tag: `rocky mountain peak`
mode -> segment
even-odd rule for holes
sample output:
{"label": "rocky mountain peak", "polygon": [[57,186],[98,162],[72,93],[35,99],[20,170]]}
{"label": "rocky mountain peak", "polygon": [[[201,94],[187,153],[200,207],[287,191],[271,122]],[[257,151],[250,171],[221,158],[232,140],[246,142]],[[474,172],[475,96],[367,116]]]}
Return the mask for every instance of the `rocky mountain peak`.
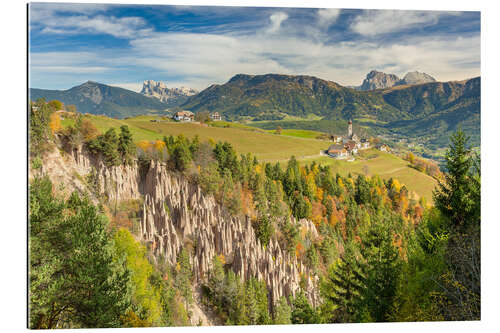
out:
{"label": "rocky mountain peak", "polygon": [[168,88],[164,82],[151,80],[147,80],[142,83],[144,84],[140,93],[144,95],[149,97],[156,98],[163,102],[171,102],[175,100],[180,98],[184,99],[187,97],[194,95],[199,92],[191,88],[186,87],[174,88]]}
{"label": "rocky mountain peak", "polygon": [[359,88],[359,90],[371,90],[391,87],[395,85],[400,79],[399,77],[393,74],[388,74],[374,70],[371,70],[367,75],[362,84]]}
{"label": "rocky mountain peak", "polygon": [[416,71],[408,72],[401,80],[397,75],[393,74],[388,74],[375,70],[371,70],[367,75],[363,82],[361,86],[355,87],[355,89],[365,91],[370,90],[390,88],[394,86],[403,85],[410,85],[427,83],[432,82],[437,82],[434,78],[428,74]]}
{"label": "rocky mountain peak", "polygon": [[417,71],[412,71],[414,72],[409,72],[404,76],[405,77],[401,80],[405,82],[401,84],[419,84],[432,82],[436,82],[436,81],[433,77],[428,74],[419,72]]}

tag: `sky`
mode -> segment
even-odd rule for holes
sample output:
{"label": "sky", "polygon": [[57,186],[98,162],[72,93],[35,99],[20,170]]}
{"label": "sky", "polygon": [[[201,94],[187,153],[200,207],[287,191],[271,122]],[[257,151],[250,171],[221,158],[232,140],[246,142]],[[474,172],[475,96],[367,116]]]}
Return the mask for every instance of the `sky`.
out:
{"label": "sky", "polygon": [[29,7],[29,66],[30,88],[67,89],[90,80],[139,91],[144,80],[164,81],[168,87],[184,86],[202,90],[213,84],[223,84],[236,74],[260,74],[275,73],[295,75],[311,75],[345,85],[360,85],[368,72],[374,69],[402,77],[409,71],[427,72],[439,81],[462,80],[480,75],[480,12],[470,12],[337,9],[191,6],[167,6],[46,3],[31,3]]}

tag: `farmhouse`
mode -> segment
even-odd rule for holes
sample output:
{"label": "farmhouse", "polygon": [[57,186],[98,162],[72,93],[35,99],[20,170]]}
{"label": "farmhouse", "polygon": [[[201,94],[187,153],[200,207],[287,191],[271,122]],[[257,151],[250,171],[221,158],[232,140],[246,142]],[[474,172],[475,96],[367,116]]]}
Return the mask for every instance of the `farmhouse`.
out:
{"label": "farmhouse", "polygon": [[378,146],[378,149],[381,151],[388,152],[390,151],[390,147],[389,146],[385,144],[382,144]]}
{"label": "farmhouse", "polygon": [[176,112],[173,118],[174,119],[178,121],[185,122],[189,122],[194,120],[194,115],[192,112],[188,111],[178,111],[180,112]]}
{"label": "farmhouse", "polygon": [[369,141],[365,139],[361,139],[360,146],[359,148],[362,149],[366,149],[370,148],[370,143]]}
{"label": "farmhouse", "polygon": [[358,143],[353,140],[349,140],[344,146],[346,150],[350,153],[355,154],[358,152]]}
{"label": "farmhouse", "polygon": [[330,137],[333,142],[337,143],[341,143],[343,141],[343,137],[339,135],[331,135]]}
{"label": "farmhouse", "polygon": [[345,145],[339,144],[333,144],[335,145],[331,145],[328,149],[328,155],[335,158],[343,158],[348,156],[348,153],[344,146]]}
{"label": "farmhouse", "polygon": [[220,121],[222,120],[221,115],[217,112],[213,112],[215,113],[210,114],[210,119],[213,121]]}

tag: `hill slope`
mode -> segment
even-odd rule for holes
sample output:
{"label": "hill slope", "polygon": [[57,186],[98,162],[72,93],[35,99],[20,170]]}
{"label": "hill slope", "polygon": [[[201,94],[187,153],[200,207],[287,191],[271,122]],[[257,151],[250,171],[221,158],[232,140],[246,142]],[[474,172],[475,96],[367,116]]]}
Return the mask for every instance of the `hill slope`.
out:
{"label": "hill slope", "polygon": [[369,126],[382,132],[388,131],[406,136],[429,136],[436,145],[447,141],[450,132],[461,126],[465,129],[468,135],[472,136],[475,144],[479,144],[480,114],[480,77],[463,81],[443,82],[434,82],[412,85],[400,85],[389,88],[370,91],[359,91],[344,87],[336,83],[309,76],[295,76],[271,74],[254,76],[240,74],[235,76],[224,85],[213,85],[188,100],[182,107],[195,111],[220,111],[226,119],[280,120],[287,116],[305,117],[312,114],[327,120],[369,119],[374,121]]}
{"label": "hill slope", "polygon": [[[310,76],[297,76],[273,74],[259,75],[249,75],[239,74],[230,79],[225,85],[213,85],[188,100],[182,107],[195,111],[211,111],[216,110],[222,113],[229,119],[238,119],[244,117],[250,117],[265,120],[280,119],[287,115],[305,117],[312,114],[330,119],[344,119],[367,116],[379,118],[383,120],[404,119],[409,117],[395,108],[385,103],[380,95],[359,91],[344,87],[334,82],[324,80]],[[384,112],[380,113],[380,105],[385,105]]]}
{"label": "hill slope", "polygon": [[48,100],[58,99],[65,104],[74,104],[80,113],[100,114],[118,118],[148,113],[154,111],[163,111],[168,105],[160,101],[126,89],[106,85],[91,81],[85,83],[67,90],[58,90],[30,89],[30,99],[35,100],[42,97]]}

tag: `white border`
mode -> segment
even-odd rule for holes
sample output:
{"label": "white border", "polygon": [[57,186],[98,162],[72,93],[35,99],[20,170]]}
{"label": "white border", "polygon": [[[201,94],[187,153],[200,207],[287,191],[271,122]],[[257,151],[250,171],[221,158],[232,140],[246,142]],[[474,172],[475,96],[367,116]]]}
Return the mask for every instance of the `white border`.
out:
{"label": "white border", "polygon": [[[77,2],[96,3],[219,5],[290,7],[374,8],[387,9],[464,10],[480,10],[482,22],[481,38],[482,108],[482,130],[483,215],[482,220],[483,227],[482,250],[483,255],[482,290],[482,322],[375,324],[295,326],[237,327],[167,328],[168,332],[233,332],[235,328],[239,332],[285,330],[289,332],[300,332],[305,329],[319,332],[344,331],[354,332],[379,331],[383,332],[420,331],[462,331],[493,330],[497,327],[498,281],[499,271],[497,262],[499,229],[497,194],[500,188],[498,172],[499,132],[496,125],[500,121],[499,90],[499,24],[500,20],[498,2],[482,0],[468,1],[448,0],[444,1],[424,0],[407,2],[392,0],[363,1],[359,0],[338,0],[334,2],[317,0],[207,0],[157,1],[153,0],[91,1],[81,0]],[[2,179],[0,190],[1,200],[1,252],[2,299],[0,312],[2,329],[6,331],[25,331],[26,324],[26,110],[26,3],[21,1],[2,2],[0,25],[2,36],[1,64],[3,69],[0,81],[2,126],[0,131],[2,147],[1,172]],[[102,330],[81,330],[81,332],[98,332]],[[134,329],[134,332],[148,332],[143,329]],[[51,2],[65,2],[55,0]]]}

